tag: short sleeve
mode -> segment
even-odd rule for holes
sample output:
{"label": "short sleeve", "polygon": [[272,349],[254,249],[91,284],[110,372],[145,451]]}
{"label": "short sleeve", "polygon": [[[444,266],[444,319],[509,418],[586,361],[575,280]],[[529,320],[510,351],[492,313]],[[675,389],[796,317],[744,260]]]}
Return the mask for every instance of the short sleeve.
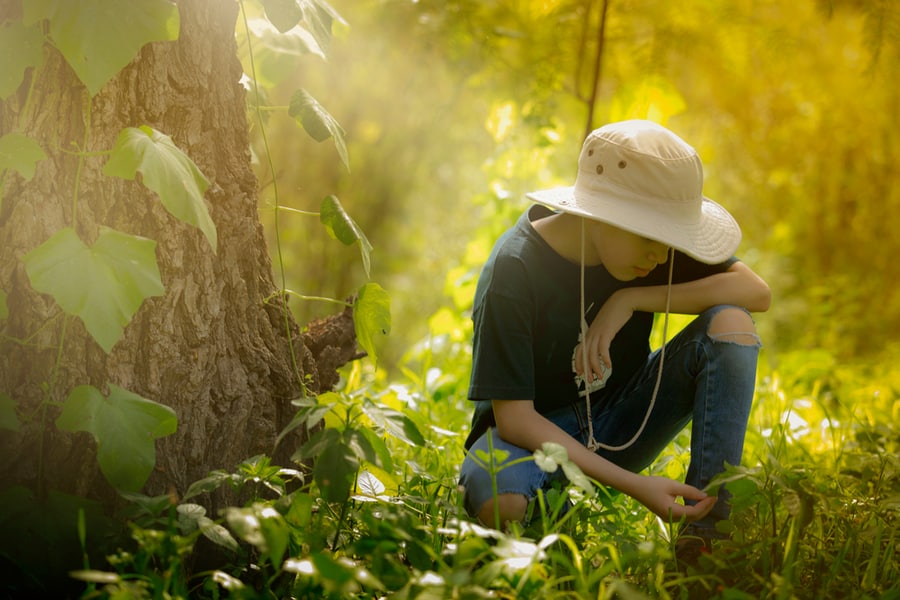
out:
{"label": "short sleeve", "polygon": [[484,400],[534,399],[535,381],[533,350],[534,302],[526,271],[518,260],[508,258],[495,264],[485,289],[479,296],[473,314],[473,363],[469,394],[469,399]]}

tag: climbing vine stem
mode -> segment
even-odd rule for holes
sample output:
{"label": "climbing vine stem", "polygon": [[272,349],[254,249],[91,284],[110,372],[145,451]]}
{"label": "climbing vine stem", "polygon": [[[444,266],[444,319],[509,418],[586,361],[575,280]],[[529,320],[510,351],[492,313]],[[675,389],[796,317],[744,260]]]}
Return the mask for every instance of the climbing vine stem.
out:
{"label": "climbing vine stem", "polygon": [[[280,202],[276,172],[269,145],[261,106],[253,48],[251,31],[244,1],[240,0],[240,11],[247,39],[249,63],[254,87],[255,100],[254,104],[256,117],[259,125],[261,138],[264,146],[267,166],[272,176],[272,185],[275,207],[273,224],[274,228],[281,290],[286,290],[286,275],[280,233],[279,215]],[[306,387],[298,364],[293,342],[289,308],[285,297],[282,291],[282,311],[286,336],[288,341],[292,367],[297,381],[306,394]]]}

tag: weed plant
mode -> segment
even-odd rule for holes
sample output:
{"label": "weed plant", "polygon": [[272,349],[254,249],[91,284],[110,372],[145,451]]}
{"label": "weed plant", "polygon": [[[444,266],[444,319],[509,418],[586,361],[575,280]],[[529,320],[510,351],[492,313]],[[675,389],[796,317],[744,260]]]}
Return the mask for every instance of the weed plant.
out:
{"label": "weed plant", "polygon": [[[761,375],[742,465],[731,466],[721,479],[733,495],[733,515],[722,527],[730,535],[692,565],[678,564],[673,549],[677,523],[664,523],[628,497],[591,482],[550,490],[533,504],[531,523],[502,532],[478,525],[462,511],[456,482],[469,415],[466,397],[468,359],[465,345],[444,335],[424,342],[407,355],[402,380],[392,381],[358,364],[347,370],[341,391],[299,403],[297,425],[310,424],[320,430],[296,455],[297,465],[273,465],[265,455],[249,459],[233,473],[217,472],[197,483],[179,499],[131,496],[130,540],[110,554],[105,565],[87,565],[71,575],[85,583],[84,598],[624,598],[774,598],[900,598],[897,525],[900,508],[898,397],[900,374],[888,366],[839,366],[824,352],[787,354]],[[688,462],[689,432],[683,432],[652,467],[653,473],[682,478]],[[209,516],[203,507],[203,496],[223,484],[244,491],[248,502]],[[485,457],[486,468],[502,469],[504,456]],[[556,454],[554,467],[578,469]],[[546,462],[553,449],[538,458]]]}

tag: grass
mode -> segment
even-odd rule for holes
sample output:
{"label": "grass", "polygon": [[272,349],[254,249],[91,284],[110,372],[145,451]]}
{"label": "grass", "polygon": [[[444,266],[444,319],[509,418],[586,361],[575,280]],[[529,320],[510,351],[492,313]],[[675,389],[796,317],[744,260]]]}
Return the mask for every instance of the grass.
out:
{"label": "grass", "polygon": [[[592,495],[579,488],[552,490],[538,500],[531,526],[502,533],[473,524],[461,508],[456,481],[469,415],[465,392],[468,363],[465,346],[440,337],[411,350],[401,379],[389,382],[358,364],[347,371],[343,389],[299,408],[304,420],[315,423],[321,416],[330,433],[298,450],[297,456],[317,456],[315,469],[273,464],[264,456],[251,458],[232,473],[219,472],[194,485],[176,505],[168,498],[131,497],[131,512],[125,520],[131,537],[108,553],[104,564],[86,560],[72,576],[83,584],[82,597],[325,598],[881,598],[900,598],[897,525],[900,508],[898,397],[900,374],[889,362],[871,367],[839,365],[822,351],[787,354],[762,372],[742,465],[731,468],[723,477],[733,495],[733,517],[725,524],[731,535],[691,567],[675,563],[670,524],[663,523],[629,498],[598,486]],[[688,432],[681,434],[652,467],[653,472],[680,479],[687,467]],[[203,495],[223,484],[242,490],[246,502],[216,515],[205,514]],[[575,505],[563,518],[548,517],[566,498]],[[82,524],[84,557],[96,532]]]}

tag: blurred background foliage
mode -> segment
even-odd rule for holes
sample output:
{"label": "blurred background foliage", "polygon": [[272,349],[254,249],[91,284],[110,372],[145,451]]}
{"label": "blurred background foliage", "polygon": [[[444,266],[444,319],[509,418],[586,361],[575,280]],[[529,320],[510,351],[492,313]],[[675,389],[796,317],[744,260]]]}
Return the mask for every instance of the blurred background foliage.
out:
{"label": "blurred background foliage", "polygon": [[[331,0],[346,23],[336,22],[327,61],[313,52],[282,59],[258,45],[254,49],[258,77],[270,83],[268,105],[284,106],[299,86],[310,92],[344,127],[351,169],[340,162],[334,144],[313,142],[284,111],[269,111],[266,132],[277,175],[280,205],[316,212],[323,197],[334,193],[374,245],[371,276],[391,293],[394,325],[378,365],[392,370],[411,346],[431,336],[465,342],[473,283],[494,240],[527,205],[524,191],[573,183],[578,152],[586,132],[607,122],[627,118],[649,118],[667,125],[697,148],[706,167],[705,194],[725,205],[743,225],[744,239],[738,255],[767,279],[773,290],[773,309],[760,319],[770,358],[783,351],[826,349],[833,359],[878,357],[894,351],[900,323],[900,238],[894,229],[900,221],[900,138],[896,130],[900,104],[900,6],[890,1],[844,0],[685,0]],[[305,295],[346,298],[366,279],[357,250],[333,242],[315,217],[281,211],[276,232],[272,177],[260,160],[260,210],[275,256],[278,236],[289,288]],[[290,300],[301,324],[336,310],[332,304]],[[265,156],[256,127],[254,156]]]}

